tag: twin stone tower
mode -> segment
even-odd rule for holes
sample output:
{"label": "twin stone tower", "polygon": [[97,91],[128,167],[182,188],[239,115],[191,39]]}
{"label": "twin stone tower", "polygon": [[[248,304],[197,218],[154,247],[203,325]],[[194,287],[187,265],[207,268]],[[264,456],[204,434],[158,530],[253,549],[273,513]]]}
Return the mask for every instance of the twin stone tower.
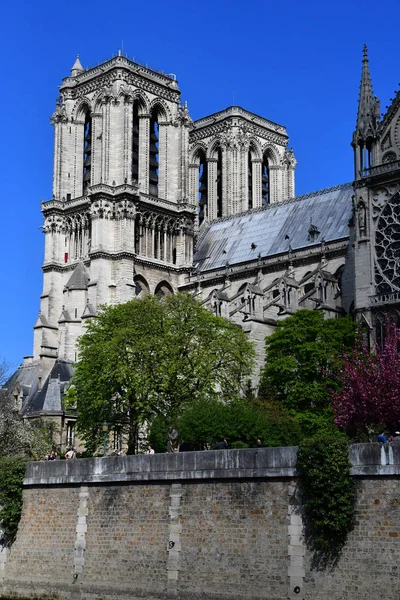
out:
{"label": "twin stone tower", "polygon": [[185,290],[196,294],[213,312],[237,321],[255,341],[262,366],[265,336],[273,332],[278,321],[299,308],[321,309],[328,318],[351,312],[365,323],[374,341],[385,313],[395,315],[400,301],[400,281],[397,277],[397,254],[390,264],[387,247],[376,234],[378,228],[390,229],[388,245],[395,243],[398,235],[397,199],[400,180],[400,145],[397,134],[400,98],[394,98],[389,120],[380,120],[378,103],[372,92],[367,54],[365,49],[356,129],[353,138],[356,165],[354,182],[295,198],[295,158],[285,128],[235,105],[193,122],[186,103],[182,104],[176,76],[157,72],[120,55],[96,67],[84,70],[78,56],[69,76],[63,79],[52,120],[54,130],[53,198],[42,203],[45,239],[44,274],[39,316],[34,327],[34,349],[7,384],[18,408],[26,417],[50,416],[61,423],[60,446],[73,444],[75,416],[66,414],[62,402],[77,356],[77,338],[83,333],[85,320],[95,317],[99,305],[122,303],[146,293],[162,296]]}

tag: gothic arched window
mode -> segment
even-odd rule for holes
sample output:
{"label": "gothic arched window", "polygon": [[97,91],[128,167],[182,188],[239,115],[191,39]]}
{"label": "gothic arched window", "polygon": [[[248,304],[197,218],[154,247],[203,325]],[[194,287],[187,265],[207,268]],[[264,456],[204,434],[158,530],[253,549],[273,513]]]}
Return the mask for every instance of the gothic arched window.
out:
{"label": "gothic arched window", "polygon": [[138,181],[139,175],[139,106],[137,100],[133,103],[132,126],[132,181]]}
{"label": "gothic arched window", "polygon": [[270,188],[269,184],[270,176],[269,161],[268,157],[265,153],[263,157],[262,168],[262,206],[267,206],[270,202]]}
{"label": "gothic arched window", "polygon": [[217,151],[217,176],[216,180],[217,206],[217,219],[223,216],[222,193],[222,179],[223,175],[222,170],[222,151],[220,146]]}
{"label": "gothic arched window", "polygon": [[158,196],[158,189],[159,157],[159,129],[158,114],[156,109],[151,110],[150,123],[150,135],[149,158],[149,193],[154,196]]}
{"label": "gothic arched window", "polygon": [[204,151],[200,150],[198,155],[199,159],[198,184],[198,213],[199,225],[201,225],[207,215],[208,189],[208,175],[206,157]]}
{"label": "gothic arched window", "polygon": [[83,194],[86,194],[87,190],[90,185],[91,181],[91,175],[92,153],[91,147],[92,129],[92,121],[89,109],[87,109],[85,113],[84,132],[83,162]]}
{"label": "gothic arched window", "polygon": [[253,170],[252,155],[250,151],[248,153],[248,209],[254,208],[253,207]]}

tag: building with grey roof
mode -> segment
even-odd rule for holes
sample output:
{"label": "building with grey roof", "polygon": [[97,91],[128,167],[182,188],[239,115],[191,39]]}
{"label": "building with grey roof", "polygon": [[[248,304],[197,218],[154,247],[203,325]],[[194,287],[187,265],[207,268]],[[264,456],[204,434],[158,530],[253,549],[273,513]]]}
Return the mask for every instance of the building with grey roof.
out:
{"label": "building with grey roof", "polygon": [[355,158],[354,182],[295,197],[296,159],[285,127],[235,105],[193,122],[186,103],[182,105],[177,78],[136,63],[121,55],[85,71],[77,58],[68,77],[64,77],[51,120],[55,130],[53,187],[52,198],[43,203],[45,250],[39,317],[34,327],[34,351],[7,384],[27,417],[46,416],[60,421],[63,444],[70,443],[75,415],[66,414],[62,400],[78,357],[77,340],[87,319],[95,318],[99,305],[125,302],[148,292],[162,296],[185,290],[195,294],[209,309],[240,324],[256,343],[259,358],[254,383],[264,360],[264,337],[273,332],[278,322],[301,307],[322,311],[328,319],[351,313],[364,324],[372,343],[383,340],[386,317],[399,322],[400,296],[400,91],[382,119],[379,114],[379,102],[373,94],[367,52],[365,47],[356,126],[352,139]]}

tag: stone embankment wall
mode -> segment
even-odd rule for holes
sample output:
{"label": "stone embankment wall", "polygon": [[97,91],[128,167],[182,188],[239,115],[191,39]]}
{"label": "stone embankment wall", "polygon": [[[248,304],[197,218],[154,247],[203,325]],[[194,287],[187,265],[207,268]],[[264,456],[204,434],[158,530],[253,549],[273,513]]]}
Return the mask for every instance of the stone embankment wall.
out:
{"label": "stone embankment wall", "polygon": [[352,446],[353,473],[357,480],[357,512],[355,525],[341,559],[334,569],[315,570],[303,538],[302,505],[295,472],[297,448],[274,448],[122,457],[27,464],[23,511],[17,538],[8,555],[1,554],[0,594],[43,598],[123,600],[128,598],[200,600],[215,599],[282,600],[286,599],[339,600],[371,599],[383,594],[386,600],[399,600],[400,504],[400,448],[390,448],[388,453],[377,444]]}

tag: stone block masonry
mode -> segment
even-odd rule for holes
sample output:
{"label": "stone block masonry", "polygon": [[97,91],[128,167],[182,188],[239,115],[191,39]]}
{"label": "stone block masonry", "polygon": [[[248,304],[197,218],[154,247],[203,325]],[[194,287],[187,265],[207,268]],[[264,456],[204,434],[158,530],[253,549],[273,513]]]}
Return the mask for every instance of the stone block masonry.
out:
{"label": "stone block masonry", "polygon": [[397,565],[400,547],[400,502],[399,498],[400,452],[395,446],[385,453],[378,444],[353,446],[350,453],[357,489],[356,521],[336,568],[318,571],[313,568],[312,558],[304,542],[302,497],[295,470],[297,448],[272,448],[121,457],[27,464],[23,511],[17,538],[9,553],[2,553],[0,585],[0,596],[93,600],[156,599],[206,600],[210,599],[255,600],[311,599],[316,600],[353,600],[375,598],[377,590],[384,590],[385,600],[398,600],[399,578]]}

